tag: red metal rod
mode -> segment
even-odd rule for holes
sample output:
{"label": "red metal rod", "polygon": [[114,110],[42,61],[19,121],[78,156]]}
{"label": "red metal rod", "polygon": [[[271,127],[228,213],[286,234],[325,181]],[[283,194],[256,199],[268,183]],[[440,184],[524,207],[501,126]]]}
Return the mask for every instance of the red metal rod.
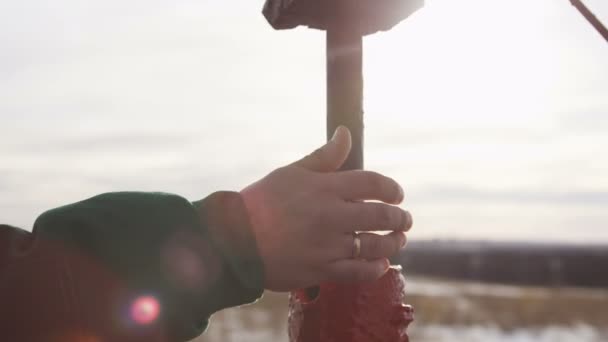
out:
{"label": "red metal rod", "polygon": [[604,39],[608,42],[608,30],[594,14],[579,0],[570,0],[571,4],[578,9],[579,12],[593,25],[600,35],[602,35]]}

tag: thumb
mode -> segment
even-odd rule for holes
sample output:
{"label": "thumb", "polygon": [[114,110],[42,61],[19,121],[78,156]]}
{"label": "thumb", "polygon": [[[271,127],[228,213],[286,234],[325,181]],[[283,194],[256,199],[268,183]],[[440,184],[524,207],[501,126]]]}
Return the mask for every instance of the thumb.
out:
{"label": "thumb", "polygon": [[340,168],[347,158],[351,149],[351,135],[349,130],[344,126],[339,126],[336,130],[331,140],[321,147],[309,155],[291,165],[301,167],[312,171],[323,172],[333,172]]}

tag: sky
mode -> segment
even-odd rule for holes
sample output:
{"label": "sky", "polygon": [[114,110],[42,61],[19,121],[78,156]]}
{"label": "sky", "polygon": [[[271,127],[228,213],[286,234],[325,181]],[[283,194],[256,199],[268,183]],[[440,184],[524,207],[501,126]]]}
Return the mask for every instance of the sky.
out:
{"label": "sky", "polygon": [[[166,191],[197,200],[216,190],[239,190],[274,169],[300,158],[322,144],[325,136],[325,35],[305,28],[279,32],[272,30],[261,14],[262,1],[242,0],[227,1],[193,0],[161,1],[0,0],[0,221],[30,229],[36,217],[45,210],[110,191]],[[397,179],[407,189],[404,207],[413,213],[416,225],[409,239],[443,238],[608,243],[608,45],[566,0],[427,0],[427,6],[390,31],[365,38],[366,167]],[[608,2],[601,0],[585,0],[600,19],[608,23]]]}

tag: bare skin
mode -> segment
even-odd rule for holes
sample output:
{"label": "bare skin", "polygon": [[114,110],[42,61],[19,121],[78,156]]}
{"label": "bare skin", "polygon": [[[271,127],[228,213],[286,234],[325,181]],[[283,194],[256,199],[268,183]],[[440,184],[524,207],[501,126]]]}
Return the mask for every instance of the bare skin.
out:
{"label": "bare skin", "polygon": [[[344,127],[339,127],[331,141],[303,159],[274,171],[264,178],[241,191],[251,218],[258,248],[265,267],[265,286],[268,290],[285,291],[312,286],[327,281],[372,281],[382,276],[389,267],[388,258],[398,252],[406,244],[406,233],[412,226],[411,214],[394,205],[400,204],[404,197],[403,190],[397,182],[380,174],[368,171],[337,171],[347,158],[351,147],[351,133]],[[354,232],[360,232],[361,253],[359,258],[353,259]],[[373,234],[368,231],[393,231],[387,235]],[[370,200],[377,202],[364,202]]]}

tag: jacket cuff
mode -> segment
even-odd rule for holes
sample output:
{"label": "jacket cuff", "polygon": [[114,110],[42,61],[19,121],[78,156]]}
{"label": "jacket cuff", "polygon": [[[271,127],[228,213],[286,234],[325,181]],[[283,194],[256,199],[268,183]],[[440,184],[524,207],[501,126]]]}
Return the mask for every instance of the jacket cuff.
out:
{"label": "jacket cuff", "polygon": [[214,301],[218,305],[212,308],[214,312],[225,308],[254,302],[262,296],[264,289],[264,272],[263,263],[259,254],[249,215],[241,195],[236,192],[216,192],[204,199],[193,203],[199,215],[201,226],[206,227],[209,239],[217,253],[221,256],[225,263],[225,272],[217,283],[215,293],[220,300]]}

